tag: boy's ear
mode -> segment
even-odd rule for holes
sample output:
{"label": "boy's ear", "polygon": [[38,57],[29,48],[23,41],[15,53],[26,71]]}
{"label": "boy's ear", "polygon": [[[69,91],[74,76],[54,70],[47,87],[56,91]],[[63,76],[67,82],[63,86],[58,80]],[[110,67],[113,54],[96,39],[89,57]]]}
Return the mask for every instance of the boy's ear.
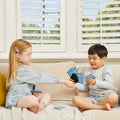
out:
{"label": "boy's ear", "polygon": [[107,57],[106,56],[102,58],[104,62],[105,60],[106,62]]}

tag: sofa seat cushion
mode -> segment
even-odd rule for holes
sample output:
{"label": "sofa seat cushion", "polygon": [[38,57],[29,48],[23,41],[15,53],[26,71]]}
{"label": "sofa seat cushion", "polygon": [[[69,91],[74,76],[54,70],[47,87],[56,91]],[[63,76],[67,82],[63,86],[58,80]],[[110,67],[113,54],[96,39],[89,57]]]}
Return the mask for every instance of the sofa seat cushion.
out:
{"label": "sofa seat cushion", "polygon": [[90,116],[91,118],[91,120],[120,120],[120,107],[115,107],[117,108],[112,108],[112,110],[111,111],[101,110],[89,110],[82,112],[82,115],[85,116]]}
{"label": "sofa seat cushion", "polygon": [[[32,112],[24,108],[22,111],[20,108],[12,107],[12,109],[10,109],[0,108],[0,116],[1,120],[83,120],[82,117],[82,115],[76,107],[74,107],[66,106],[65,109],[57,110],[59,109],[54,109],[55,106],[52,104],[49,105],[37,114],[35,114]],[[86,118],[85,120],[87,120]]]}

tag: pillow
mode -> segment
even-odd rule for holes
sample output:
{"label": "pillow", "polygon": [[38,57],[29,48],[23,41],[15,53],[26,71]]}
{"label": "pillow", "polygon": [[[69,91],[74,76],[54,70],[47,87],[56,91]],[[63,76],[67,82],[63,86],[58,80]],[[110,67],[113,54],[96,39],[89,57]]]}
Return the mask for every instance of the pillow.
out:
{"label": "pillow", "polygon": [[1,72],[0,74],[0,106],[5,106],[6,92],[7,94],[6,87],[6,78]]}

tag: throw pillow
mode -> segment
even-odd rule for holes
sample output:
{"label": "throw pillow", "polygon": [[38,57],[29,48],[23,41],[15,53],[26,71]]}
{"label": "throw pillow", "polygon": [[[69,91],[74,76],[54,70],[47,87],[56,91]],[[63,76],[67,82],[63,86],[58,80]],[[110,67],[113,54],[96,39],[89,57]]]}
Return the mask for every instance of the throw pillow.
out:
{"label": "throw pillow", "polygon": [[0,106],[4,106],[5,104],[6,95],[7,91],[6,90],[6,78],[1,72],[0,75]]}

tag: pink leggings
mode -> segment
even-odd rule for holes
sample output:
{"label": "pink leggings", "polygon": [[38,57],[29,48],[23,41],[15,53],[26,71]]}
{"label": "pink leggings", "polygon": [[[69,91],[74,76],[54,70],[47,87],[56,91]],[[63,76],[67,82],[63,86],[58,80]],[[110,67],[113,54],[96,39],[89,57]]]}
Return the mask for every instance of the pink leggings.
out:
{"label": "pink leggings", "polygon": [[50,103],[51,99],[50,95],[47,93],[41,93],[43,94],[39,94],[38,97],[37,97],[33,95],[27,96],[20,98],[16,106],[16,107],[27,108],[31,108],[36,105],[39,105],[40,103],[44,103],[45,107],[46,106]]}

